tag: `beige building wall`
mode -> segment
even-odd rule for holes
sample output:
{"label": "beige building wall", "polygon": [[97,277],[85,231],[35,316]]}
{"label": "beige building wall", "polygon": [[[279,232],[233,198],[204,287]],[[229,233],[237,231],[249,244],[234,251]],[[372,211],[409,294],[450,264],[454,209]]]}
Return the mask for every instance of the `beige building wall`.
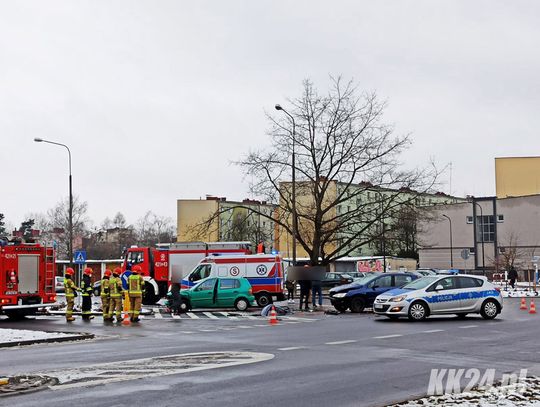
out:
{"label": "beige building wall", "polygon": [[[495,215],[495,243],[484,242],[486,268],[496,268],[497,256],[500,264],[500,250],[516,250],[517,255],[516,266],[521,269],[532,268],[532,257],[540,255],[540,195],[496,199],[496,213],[494,214],[492,201],[477,201],[482,208],[483,215]],[[478,258],[477,262],[478,268],[482,268],[482,247],[481,240],[477,240],[475,249],[474,234],[474,226],[472,222],[473,210],[473,203],[469,202],[433,208],[433,221],[422,223],[419,230],[419,238],[421,246],[419,253],[420,267],[427,267],[445,269],[450,268],[449,221],[441,215],[445,214],[452,219],[453,244],[453,256],[454,268],[470,270],[475,269],[475,253]],[[464,261],[461,257],[462,249],[470,249],[470,258]],[[480,217],[480,211],[477,207],[476,215]]]}
{"label": "beige building wall", "polygon": [[217,218],[210,227],[202,229],[194,226],[203,222],[218,211],[218,201],[214,200],[177,200],[177,242],[196,241],[208,241],[206,242],[218,241],[219,227]]}
{"label": "beige building wall", "polygon": [[502,198],[540,194],[540,157],[508,157],[504,158],[495,158],[496,187],[496,194],[498,198]]}

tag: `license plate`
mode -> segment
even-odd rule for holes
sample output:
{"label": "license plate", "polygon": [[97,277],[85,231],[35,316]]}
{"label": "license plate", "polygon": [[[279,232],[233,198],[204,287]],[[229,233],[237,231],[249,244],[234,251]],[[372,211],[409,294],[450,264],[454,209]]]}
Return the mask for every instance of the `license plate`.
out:
{"label": "license plate", "polygon": [[375,309],[381,309],[384,307],[381,305],[375,305],[375,307],[374,305]]}

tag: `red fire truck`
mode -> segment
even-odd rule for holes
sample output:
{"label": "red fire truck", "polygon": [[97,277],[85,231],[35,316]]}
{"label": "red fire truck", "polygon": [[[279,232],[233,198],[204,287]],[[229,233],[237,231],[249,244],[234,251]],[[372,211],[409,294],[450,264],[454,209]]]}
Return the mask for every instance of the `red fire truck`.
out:
{"label": "red fire truck", "polygon": [[0,239],[0,312],[11,318],[18,318],[35,313],[38,309],[55,305],[56,297],[54,288],[55,272],[55,250],[51,247],[44,247],[37,243],[30,243],[10,242]]}
{"label": "red fire truck", "polygon": [[251,254],[251,242],[179,242],[168,244],[159,244],[156,248],[132,246],[127,250],[122,268],[123,272],[135,265],[141,265],[142,273],[146,283],[146,292],[143,300],[144,304],[153,304],[166,294],[171,281],[180,283],[183,278],[188,275],[201,260],[210,255],[218,255]]}

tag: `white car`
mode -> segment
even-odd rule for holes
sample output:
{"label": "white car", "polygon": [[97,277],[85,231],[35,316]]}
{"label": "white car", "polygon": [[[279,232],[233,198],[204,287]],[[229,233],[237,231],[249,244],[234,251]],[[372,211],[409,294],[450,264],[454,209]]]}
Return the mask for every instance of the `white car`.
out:
{"label": "white car", "polygon": [[411,320],[417,321],[425,319],[428,315],[447,314],[455,314],[462,318],[469,313],[479,313],[484,319],[493,319],[502,311],[503,305],[502,297],[499,289],[489,282],[485,277],[469,275],[438,275],[424,277],[411,282],[401,288],[388,291],[378,296],[375,300],[373,309],[376,314],[384,315],[392,319],[396,319],[400,317],[407,317]]}

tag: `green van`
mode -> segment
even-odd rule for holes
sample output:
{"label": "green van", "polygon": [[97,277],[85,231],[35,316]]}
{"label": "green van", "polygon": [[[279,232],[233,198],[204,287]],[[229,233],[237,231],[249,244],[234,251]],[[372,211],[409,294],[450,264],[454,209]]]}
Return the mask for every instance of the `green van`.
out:
{"label": "green van", "polygon": [[213,277],[202,280],[192,288],[180,291],[181,299],[181,312],[185,312],[191,309],[204,308],[228,308],[233,307],[240,311],[246,311],[255,300],[255,298],[252,293],[252,288],[248,280],[244,278],[235,278],[229,277],[225,278]]}

